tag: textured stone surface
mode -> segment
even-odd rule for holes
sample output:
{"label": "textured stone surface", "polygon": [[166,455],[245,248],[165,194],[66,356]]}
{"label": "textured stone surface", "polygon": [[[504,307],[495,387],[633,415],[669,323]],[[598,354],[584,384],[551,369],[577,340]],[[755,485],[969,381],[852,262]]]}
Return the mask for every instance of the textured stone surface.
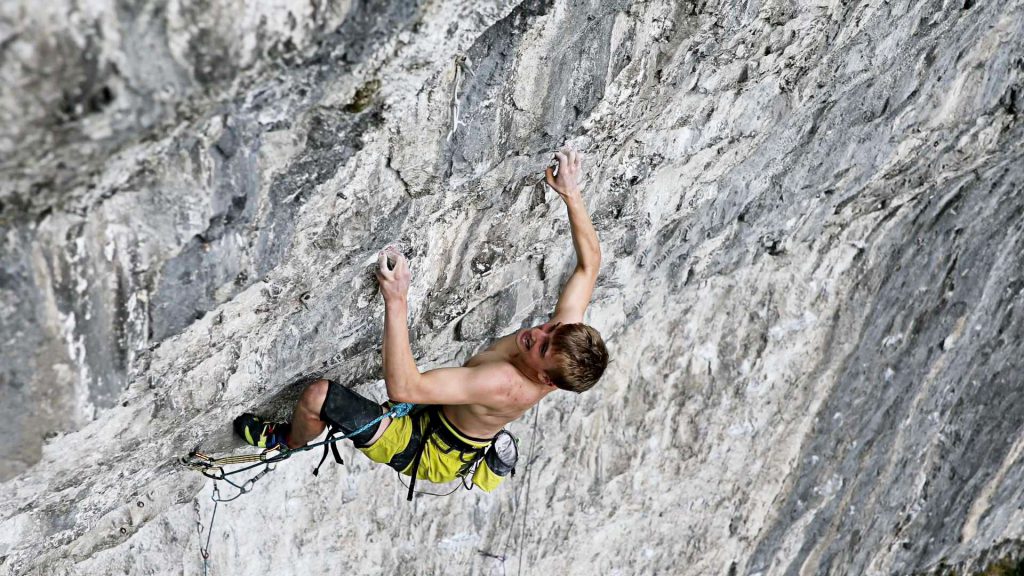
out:
{"label": "textured stone surface", "polygon": [[217,514],[211,573],[440,573],[911,574],[974,569],[1019,549],[1024,471],[1024,161],[1024,3],[938,0],[429,3],[178,1],[18,1],[0,5],[0,428],[5,439],[0,467],[0,568],[11,574],[201,574],[195,506],[208,519],[211,483],[173,463],[187,449],[233,450],[229,420],[244,408],[282,414],[305,379],[324,374],[379,398],[381,308],[371,271],[377,249],[395,242],[413,259],[411,331],[421,368],[461,363],[494,336],[545,319],[574,263],[564,208],[539,180],[552,149],[568,141],[587,154],[585,196],[602,240],[605,264],[587,319],[606,335],[614,360],[599,388],[581,396],[553,395],[511,428],[523,438],[521,473],[495,494],[463,493],[407,503],[395,475],[346,449],[348,465],[308,475],[319,455],[298,455]]}

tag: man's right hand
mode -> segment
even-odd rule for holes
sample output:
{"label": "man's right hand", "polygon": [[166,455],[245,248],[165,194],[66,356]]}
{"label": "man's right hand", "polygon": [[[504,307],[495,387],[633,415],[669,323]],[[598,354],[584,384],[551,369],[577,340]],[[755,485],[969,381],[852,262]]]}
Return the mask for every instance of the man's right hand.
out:
{"label": "man's right hand", "polygon": [[[407,260],[404,256],[394,248],[389,246],[379,254],[376,276],[379,283],[381,292],[386,302],[397,301],[407,302],[411,276]],[[394,264],[393,268],[388,266],[389,258]]]}
{"label": "man's right hand", "polygon": [[554,167],[547,167],[545,174],[546,183],[567,203],[581,199],[579,181],[582,175],[582,166],[583,154],[570,148],[565,148],[554,153],[559,163],[557,177],[554,173]]}

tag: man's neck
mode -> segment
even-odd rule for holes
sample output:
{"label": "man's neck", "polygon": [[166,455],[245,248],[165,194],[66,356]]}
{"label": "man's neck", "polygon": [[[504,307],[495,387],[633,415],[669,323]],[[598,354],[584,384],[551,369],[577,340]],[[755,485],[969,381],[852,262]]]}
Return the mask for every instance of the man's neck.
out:
{"label": "man's neck", "polygon": [[544,389],[544,396],[555,389],[540,379],[540,374],[535,370],[531,368],[524,362],[519,354],[513,354],[508,359],[511,364],[529,381],[536,386]]}
{"label": "man's neck", "polygon": [[513,353],[507,356],[507,360],[514,367],[526,378],[532,382],[537,382],[537,376],[534,371],[529,368],[523,361],[521,357],[518,353]]}

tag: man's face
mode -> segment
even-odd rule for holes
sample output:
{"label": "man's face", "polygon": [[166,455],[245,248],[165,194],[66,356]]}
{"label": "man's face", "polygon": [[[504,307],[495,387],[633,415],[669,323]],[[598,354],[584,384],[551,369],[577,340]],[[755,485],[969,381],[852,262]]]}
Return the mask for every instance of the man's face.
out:
{"label": "man's face", "polygon": [[556,328],[562,323],[554,323],[551,322],[522,330],[517,337],[517,346],[527,365],[542,374],[548,370],[555,368],[557,364],[551,345],[551,338]]}

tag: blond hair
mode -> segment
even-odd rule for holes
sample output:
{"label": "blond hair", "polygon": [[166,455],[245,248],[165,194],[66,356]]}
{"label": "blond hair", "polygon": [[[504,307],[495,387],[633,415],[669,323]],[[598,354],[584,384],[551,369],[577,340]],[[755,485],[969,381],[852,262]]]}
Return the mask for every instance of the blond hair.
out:
{"label": "blond hair", "polygon": [[607,348],[599,332],[592,327],[582,323],[562,324],[555,331],[551,340],[551,346],[557,362],[557,367],[547,371],[547,375],[558,388],[579,393],[587,390],[594,386],[606,369],[609,359]]}

